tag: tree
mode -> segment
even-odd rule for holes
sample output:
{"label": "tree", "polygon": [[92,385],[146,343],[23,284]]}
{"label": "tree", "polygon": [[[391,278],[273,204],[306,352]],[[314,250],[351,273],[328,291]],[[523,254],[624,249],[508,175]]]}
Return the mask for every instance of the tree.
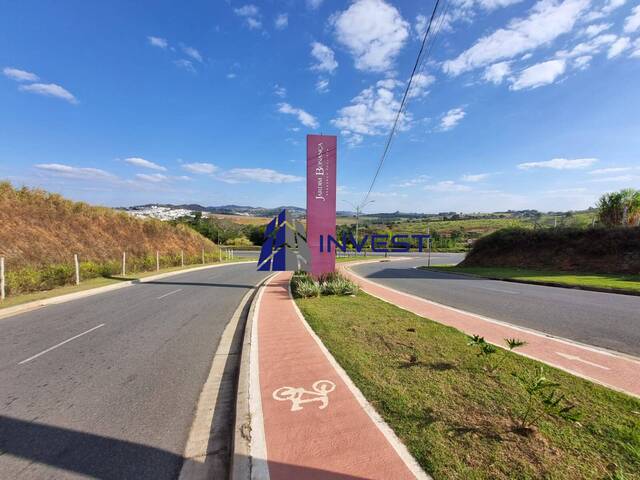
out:
{"label": "tree", "polygon": [[630,188],[619,191],[605,194],[600,198],[597,206],[598,210],[598,218],[601,223],[608,227],[634,225],[640,224],[640,191]]}

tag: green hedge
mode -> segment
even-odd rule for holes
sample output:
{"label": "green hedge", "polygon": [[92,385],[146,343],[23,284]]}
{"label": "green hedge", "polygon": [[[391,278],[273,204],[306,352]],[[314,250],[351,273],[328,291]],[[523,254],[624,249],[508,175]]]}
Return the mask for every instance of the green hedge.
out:
{"label": "green hedge", "polygon": [[550,269],[554,270],[611,273],[640,273],[640,227],[619,228],[598,228],[580,229],[574,228],[532,229],[512,228],[499,230],[476,241],[462,265],[470,267],[505,267]]}

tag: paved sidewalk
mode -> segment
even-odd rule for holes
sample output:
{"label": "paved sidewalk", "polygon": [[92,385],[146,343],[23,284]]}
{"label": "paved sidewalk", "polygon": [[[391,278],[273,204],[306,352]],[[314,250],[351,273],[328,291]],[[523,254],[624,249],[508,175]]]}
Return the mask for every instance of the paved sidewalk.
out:
{"label": "paved sidewalk", "polygon": [[640,398],[640,360],[624,355],[550,336],[545,334],[446,306],[406,293],[389,288],[361,277],[343,266],[342,271],[359,284],[363,291],[418,315],[458,329],[468,334],[478,334],[485,337],[488,342],[503,346],[505,338],[515,337],[526,341],[527,345],[518,349],[517,353],[536,359],[579,376],[627,393]]}
{"label": "paved sidewalk", "polygon": [[290,296],[288,286],[290,273],[283,273],[274,277],[261,293],[253,321],[251,373],[251,451],[253,462],[252,478],[269,478],[273,480],[336,479],[395,479],[428,478],[389,428],[377,415],[326,350],[305,322]]}

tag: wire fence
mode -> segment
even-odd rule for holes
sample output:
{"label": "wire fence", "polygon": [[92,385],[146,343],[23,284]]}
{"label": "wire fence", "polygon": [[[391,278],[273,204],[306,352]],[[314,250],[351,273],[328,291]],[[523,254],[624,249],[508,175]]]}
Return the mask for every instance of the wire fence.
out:
{"label": "wire fence", "polygon": [[70,285],[79,285],[83,282],[100,277],[121,279],[131,275],[168,269],[211,264],[234,260],[236,256],[234,249],[221,247],[214,251],[208,251],[204,248],[198,253],[181,251],[173,252],[162,252],[158,250],[144,255],[129,255],[125,250],[119,259],[103,261],[82,260],[77,253],[73,255],[68,263],[60,263],[32,266],[16,265],[10,266],[5,257],[0,257],[0,302],[4,301],[6,297],[49,290],[58,287]]}

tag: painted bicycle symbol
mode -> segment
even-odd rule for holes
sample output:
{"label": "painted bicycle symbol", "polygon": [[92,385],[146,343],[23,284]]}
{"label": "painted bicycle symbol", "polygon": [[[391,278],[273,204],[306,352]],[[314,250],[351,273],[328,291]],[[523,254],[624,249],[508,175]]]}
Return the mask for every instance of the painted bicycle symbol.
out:
{"label": "painted bicycle symbol", "polygon": [[318,380],[312,386],[312,390],[307,390],[301,387],[291,387],[287,386],[279,388],[273,392],[273,399],[280,401],[286,401],[290,400],[292,403],[291,411],[298,411],[303,409],[302,404],[313,402],[320,402],[319,410],[327,407],[329,402],[328,393],[332,392],[337,387],[333,382],[326,380]]}

